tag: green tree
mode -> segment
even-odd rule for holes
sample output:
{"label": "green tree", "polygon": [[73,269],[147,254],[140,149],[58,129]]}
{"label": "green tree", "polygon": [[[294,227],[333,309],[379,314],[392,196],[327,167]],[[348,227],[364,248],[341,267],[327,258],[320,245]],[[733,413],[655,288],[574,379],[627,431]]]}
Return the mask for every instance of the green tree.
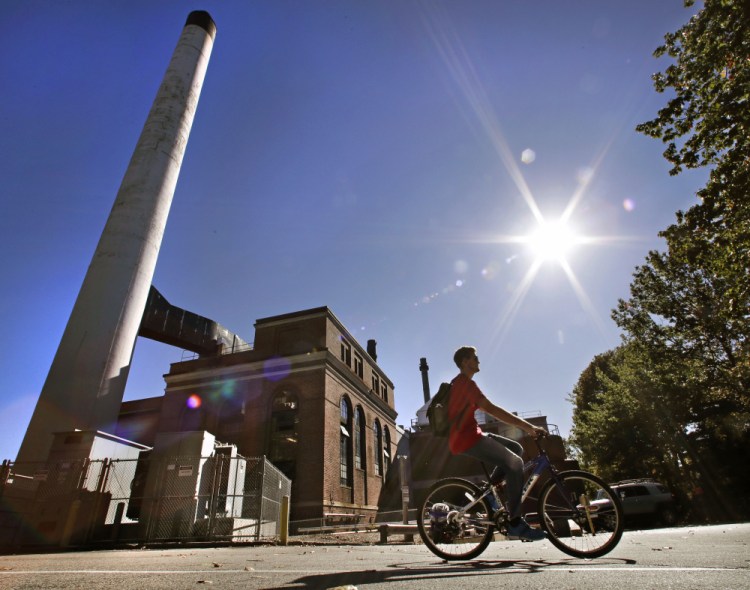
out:
{"label": "green tree", "polygon": [[[655,89],[662,94],[669,90],[671,97],[655,118],[638,126],[638,131],[662,140],[667,146],[663,156],[673,165],[670,174],[677,174],[686,168],[711,167],[709,182],[698,193],[699,202],[685,213],[679,212],[677,223],[664,231],[672,255],[684,257],[688,262],[699,262],[712,273],[735,278],[728,286],[727,298],[732,304],[732,312],[747,322],[750,287],[747,270],[750,247],[750,108],[750,3],[746,0],[706,0],[702,9],[677,31],[666,35],[664,44],[655,51],[655,57],[668,56],[675,62],[653,76]],[[693,6],[693,0],[685,0],[685,6]]]}
{"label": "green tree", "polygon": [[611,481],[642,473],[639,453],[633,453],[632,449],[642,447],[638,417],[638,405],[628,391],[625,396],[619,396],[615,393],[620,385],[618,373],[623,360],[623,348],[618,348],[595,357],[581,375],[570,397],[574,405],[573,428],[569,442],[577,451],[577,457],[582,466]]}
{"label": "green tree", "polygon": [[693,393],[690,398],[696,431],[716,443],[747,442],[750,419],[750,217],[750,20],[750,3],[746,0],[706,0],[703,7],[684,27],[665,36],[665,43],[654,52],[657,57],[667,55],[675,62],[653,77],[656,91],[674,93],[655,119],[639,125],[637,129],[666,143],[665,157],[673,166],[671,174],[677,174],[684,168],[711,167],[709,181],[698,193],[699,202],[684,213],[677,213],[677,222],[661,233],[668,243],[668,254],[650,253],[645,266],[637,269],[630,302],[620,304],[614,318],[628,333],[685,361],[683,376]]}
{"label": "green tree", "polygon": [[[653,76],[655,89],[661,93],[670,88],[675,94],[658,113],[658,117],[637,127],[638,131],[663,140],[668,146],[663,156],[674,165],[670,173],[677,174],[684,168],[694,168],[709,165],[722,165],[728,179],[737,176],[737,171],[747,167],[750,114],[747,109],[749,76],[750,38],[750,4],[745,0],[706,0],[702,9],[685,25],[676,32],[665,34],[665,43],[653,53],[657,57],[667,55],[676,62]],[[695,0],[684,0],[685,7],[693,6]],[[684,138],[679,147],[677,141]]]}
{"label": "green tree", "polygon": [[[725,516],[749,515],[750,478],[742,466],[750,457],[750,189],[750,3],[746,0],[706,0],[703,7],[678,31],[665,35],[665,43],[654,52],[657,57],[668,56],[674,62],[653,77],[656,90],[671,96],[655,118],[636,127],[638,131],[662,140],[667,146],[663,156],[672,164],[671,175],[689,168],[710,167],[709,181],[698,193],[698,202],[686,212],[678,212],[676,222],[660,234],[667,242],[667,252],[650,252],[644,264],[635,270],[629,299],[620,301],[612,316],[623,331],[624,345],[586,370],[571,398],[575,406],[572,442],[581,450],[580,456],[606,472],[614,474],[636,469],[657,475],[687,493],[697,484],[708,491],[714,505],[722,508]],[[640,456],[637,463],[621,455],[615,447],[630,444]],[[614,422],[618,421],[627,434],[617,433]],[[597,424],[609,437],[596,433]]]}
{"label": "green tree", "polygon": [[687,418],[665,410],[665,399],[679,396],[681,387],[673,382],[670,377],[674,373],[657,364],[649,355],[649,351],[634,341],[596,357],[582,374],[570,399],[575,404],[574,423],[571,440],[579,450],[580,459],[585,467],[593,470],[611,481],[636,477],[653,477],[663,481],[676,490],[690,488],[682,479],[679,466],[684,462],[684,452],[673,434],[685,430]]}

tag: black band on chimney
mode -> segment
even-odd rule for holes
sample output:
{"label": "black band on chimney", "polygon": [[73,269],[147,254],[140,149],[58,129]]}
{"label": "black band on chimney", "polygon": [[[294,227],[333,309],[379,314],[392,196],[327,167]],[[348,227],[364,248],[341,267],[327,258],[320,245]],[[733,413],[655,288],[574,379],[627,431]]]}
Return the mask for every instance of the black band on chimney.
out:
{"label": "black band on chimney", "polygon": [[368,355],[374,360],[372,361],[377,361],[376,342],[374,339],[371,339],[367,341],[367,349]]}
{"label": "black band on chimney", "polygon": [[420,358],[420,363],[419,368],[422,375],[423,392],[425,403],[429,402],[431,396],[430,394],[430,390],[428,373],[429,369],[426,358]]}
{"label": "black band on chimney", "polygon": [[189,14],[185,26],[194,25],[201,27],[213,38],[215,38],[216,32],[216,26],[212,18],[208,12],[204,11],[194,11]]}

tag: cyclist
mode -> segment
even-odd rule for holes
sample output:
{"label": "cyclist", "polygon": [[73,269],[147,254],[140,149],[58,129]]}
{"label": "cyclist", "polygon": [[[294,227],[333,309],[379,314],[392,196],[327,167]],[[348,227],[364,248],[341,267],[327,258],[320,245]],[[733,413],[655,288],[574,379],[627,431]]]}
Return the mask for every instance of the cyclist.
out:
{"label": "cyclist", "polygon": [[[449,409],[450,424],[449,445],[451,453],[471,456],[495,467],[491,475],[491,484],[499,485],[505,477],[509,522],[508,538],[526,541],[543,540],[547,536],[543,531],[530,527],[521,516],[521,503],[523,480],[523,448],[518,442],[481,430],[475,419],[475,411],[479,409],[509,425],[516,426],[534,437],[546,434],[546,429],[535,426],[489,401],[473,380],[473,376],[480,371],[476,348],[464,345],[455,352],[454,361],[461,372],[452,381]],[[494,496],[490,495],[490,501],[494,503]]]}

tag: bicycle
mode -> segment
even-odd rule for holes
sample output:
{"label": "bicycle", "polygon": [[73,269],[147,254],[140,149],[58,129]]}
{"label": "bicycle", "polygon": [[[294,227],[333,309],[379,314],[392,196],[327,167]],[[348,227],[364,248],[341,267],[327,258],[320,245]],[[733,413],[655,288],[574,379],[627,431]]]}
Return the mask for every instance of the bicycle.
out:
{"label": "bicycle", "polygon": [[[549,477],[541,486],[537,500],[537,512],[524,514],[528,524],[542,527],[551,543],[566,554],[576,557],[595,558],[607,554],[619,543],[623,532],[623,512],[619,497],[602,479],[583,470],[559,471],[552,465],[538,438],[534,440],[540,453],[524,465],[524,473],[530,472],[522,490],[522,503],[535,497],[530,496],[543,474]],[[437,556],[446,560],[468,560],[479,556],[495,537],[496,530],[506,539],[509,523],[501,486],[492,485],[486,468],[483,463],[488,481],[479,486],[467,480],[453,477],[439,480],[429,488],[426,498],[417,514],[418,531],[425,545]],[[488,497],[493,493],[499,510],[493,510]]]}

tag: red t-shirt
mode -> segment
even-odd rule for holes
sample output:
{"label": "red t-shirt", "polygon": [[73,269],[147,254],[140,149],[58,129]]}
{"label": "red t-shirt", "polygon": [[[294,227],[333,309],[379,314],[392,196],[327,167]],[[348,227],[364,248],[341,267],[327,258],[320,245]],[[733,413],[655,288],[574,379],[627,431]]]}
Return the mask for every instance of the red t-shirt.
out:
{"label": "red t-shirt", "polygon": [[473,380],[463,374],[459,374],[452,383],[449,406],[449,416],[451,423],[449,438],[449,448],[453,454],[460,454],[473,447],[482,436],[482,432],[475,419],[475,412],[478,408],[478,404],[484,397],[481,391]]}

